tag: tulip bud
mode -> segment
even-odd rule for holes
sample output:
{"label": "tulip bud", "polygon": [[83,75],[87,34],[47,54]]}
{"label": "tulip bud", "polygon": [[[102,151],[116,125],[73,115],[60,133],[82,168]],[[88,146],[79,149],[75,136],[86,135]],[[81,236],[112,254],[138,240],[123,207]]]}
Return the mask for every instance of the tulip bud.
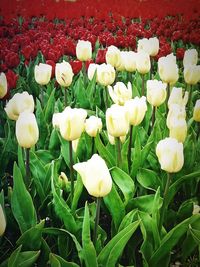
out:
{"label": "tulip bud", "polygon": [[94,116],[90,116],[87,120],[86,118],[85,125],[85,130],[88,135],[92,137],[96,137],[97,133],[101,131],[102,127],[102,122],[100,118]]}
{"label": "tulip bud", "polygon": [[129,120],[128,113],[124,107],[125,106],[120,106],[116,104],[115,104],[106,110],[106,125],[108,133],[114,137],[117,137],[124,136],[128,133],[129,129]]}
{"label": "tulip bud", "polygon": [[92,47],[91,42],[82,40],[78,40],[78,42],[76,46],[76,54],[77,58],[81,61],[86,61],[92,58]]}
{"label": "tulip bud", "polygon": [[185,93],[183,98],[183,92],[182,88],[173,87],[169,97],[168,104],[169,109],[171,105],[176,104],[180,105],[181,106],[186,106],[188,99],[188,92],[185,92]]}
{"label": "tulip bud", "polygon": [[176,59],[174,55],[173,54],[167,55],[169,56],[159,58],[158,63],[158,69],[159,75],[162,81],[171,84],[175,84],[179,77],[178,71],[178,67],[176,63]]}
{"label": "tulip bud", "polygon": [[120,54],[120,50],[116,47],[113,45],[112,45],[108,47],[106,54],[106,63],[112,65],[110,66],[116,67],[120,65],[121,58]]}
{"label": "tulip bud", "polygon": [[55,74],[56,80],[59,84],[60,86],[67,87],[71,85],[73,78],[74,74],[71,66],[68,62],[64,61],[61,63],[57,63],[55,69]]}
{"label": "tulip bud", "polygon": [[136,53],[132,51],[124,51],[123,54],[121,54],[123,62],[124,67],[126,71],[130,72],[134,72],[136,69],[136,61],[137,53]]}
{"label": "tulip bud", "polygon": [[0,76],[0,99],[1,99],[7,94],[8,88],[6,75],[3,73],[1,73]]}
{"label": "tulip bud", "polygon": [[193,85],[197,84],[200,80],[200,65],[187,65],[184,69],[184,78],[186,83],[192,85]]}
{"label": "tulip bud", "polygon": [[24,112],[24,111],[32,113],[34,110],[34,103],[33,96],[28,94],[28,92],[25,92],[21,93],[16,93],[9,101],[6,105],[5,110],[7,114],[8,117],[12,120],[17,120],[20,113]]}
{"label": "tulip bud", "polygon": [[88,68],[88,79],[91,80],[92,80],[95,73],[96,72],[99,65],[94,63],[91,63]]}
{"label": "tulip bud", "polygon": [[196,65],[198,61],[198,53],[196,49],[189,49],[185,51],[183,59],[183,66],[186,67],[188,65]]}
{"label": "tulip bud", "polygon": [[58,178],[58,183],[61,188],[61,189],[66,190],[67,188],[67,184],[68,186],[70,182],[69,182],[67,177],[65,173],[63,172],[62,171]]}
{"label": "tulip bud", "polygon": [[114,66],[113,68],[110,64],[106,64],[104,63],[100,65],[99,65],[97,69],[97,79],[98,83],[99,83],[104,86],[106,86],[110,85],[114,82],[115,78],[115,71]]}
{"label": "tulip bud", "polygon": [[170,129],[173,125],[173,121],[174,119],[178,120],[185,119],[186,117],[186,113],[185,106],[183,105],[181,106],[177,104],[172,104],[170,107],[170,108],[167,115],[167,121],[166,123],[168,128]]}
{"label": "tulip bud", "polygon": [[180,171],[183,166],[184,162],[183,148],[183,144],[178,142],[176,139],[169,137],[170,138],[166,138],[160,141],[159,142],[156,147],[156,154],[158,158],[159,162],[161,166],[161,169],[166,171],[170,173],[174,173]]}
{"label": "tulip bud", "polygon": [[185,119],[184,118],[178,119],[176,118],[178,117],[174,117],[170,122],[170,126],[169,130],[170,130],[169,136],[173,138],[177,139],[177,141],[183,143],[185,141],[187,134],[187,124]]}
{"label": "tulip bud", "polygon": [[139,73],[144,74],[148,73],[149,72],[151,67],[150,58],[149,54],[144,51],[141,51],[137,53],[136,62],[136,68]]}
{"label": "tulip bud", "polygon": [[139,40],[138,43],[138,52],[143,51],[144,51],[150,55],[148,56],[156,56],[158,54],[159,48],[159,41],[157,37],[152,37],[154,38],[148,38],[150,39],[144,38]]}
{"label": "tulip bud", "polygon": [[193,112],[193,119],[198,122],[200,122],[200,99],[196,101]]}
{"label": "tulip bud", "polygon": [[114,85],[113,89],[111,86],[108,86],[109,94],[114,103],[118,104],[119,105],[124,105],[124,103],[128,100],[132,98],[132,87],[130,82],[128,82],[127,88],[126,85],[122,82],[118,82]]}
{"label": "tulip bud", "polygon": [[112,179],[107,166],[105,162],[99,155],[95,154],[88,161],[80,163],[75,164],[73,167],[80,175],[82,179],[83,183],[87,190],[89,194],[95,197],[103,197],[110,193],[110,192],[112,188]]}
{"label": "tulip bud", "polygon": [[198,214],[200,213],[200,206],[194,203],[193,204],[193,212],[192,213],[193,215]]}
{"label": "tulip bud", "polygon": [[3,209],[2,208],[1,203],[0,206],[0,235],[1,237],[4,233],[6,228],[6,221]]}
{"label": "tulip bud", "polygon": [[146,97],[142,96],[141,98],[137,97],[136,97],[133,99],[129,100],[125,102],[125,107],[128,112],[129,116],[129,121],[130,125],[132,125],[136,126],[140,124],[144,118],[145,114],[147,110]]}
{"label": "tulip bud", "polygon": [[87,114],[86,110],[80,108],[76,108],[72,109],[71,107],[67,107],[62,113],[62,114],[60,117],[59,127],[61,135],[65,140],[72,141],[77,139],[80,138],[81,135],[85,128],[85,120],[87,116]]}
{"label": "tulip bud", "polygon": [[17,140],[20,146],[26,148],[30,148],[36,144],[38,140],[39,136],[39,131],[36,119],[34,113],[24,112],[20,114],[16,122],[16,134]]}
{"label": "tulip bud", "polygon": [[39,63],[39,65],[36,65],[34,71],[35,79],[37,83],[41,85],[45,85],[49,83],[51,76],[52,70],[52,66],[47,64]]}
{"label": "tulip bud", "polygon": [[147,83],[147,101],[152,105],[156,107],[157,107],[164,103],[167,93],[166,95],[166,90],[167,84],[162,82],[163,81],[153,80],[148,80]]}

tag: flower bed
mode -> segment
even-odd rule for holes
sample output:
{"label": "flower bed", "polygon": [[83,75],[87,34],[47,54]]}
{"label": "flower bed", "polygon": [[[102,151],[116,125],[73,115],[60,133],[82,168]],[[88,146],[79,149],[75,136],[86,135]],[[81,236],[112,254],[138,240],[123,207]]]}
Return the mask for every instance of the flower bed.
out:
{"label": "flower bed", "polygon": [[185,6],[181,4],[181,15],[176,11],[180,2],[161,1],[168,4],[166,8],[160,9],[160,2],[148,1],[127,1],[120,3],[112,1],[109,6],[103,1],[93,4],[89,1],[61,2],[48,1],[50,8],[46,13],[47,0],[31,6],[31,2],[17,1],[5,11],[5,2],[1,1],[1,11],[4,16],[0,22],[0,164],[0,266],[137,266],[198,266],[200,231],[199,197],[200,159],[200,96],[199,87],[200,75],[199,56],[199,15],[196,8],[196,1],[187,1]]}

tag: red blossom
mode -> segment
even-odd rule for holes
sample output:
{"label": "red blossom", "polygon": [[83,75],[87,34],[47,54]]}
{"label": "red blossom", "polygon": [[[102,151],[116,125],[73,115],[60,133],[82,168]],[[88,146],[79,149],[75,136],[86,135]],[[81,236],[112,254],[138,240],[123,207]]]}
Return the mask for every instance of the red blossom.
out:
{"label": "red blossom", "polygon": [[73,72],[75,75],[79,73],[81,71],[82,67],[82,62],[78,60],[74,60],[76,61],[70,61],[70,64],[72,68]]}

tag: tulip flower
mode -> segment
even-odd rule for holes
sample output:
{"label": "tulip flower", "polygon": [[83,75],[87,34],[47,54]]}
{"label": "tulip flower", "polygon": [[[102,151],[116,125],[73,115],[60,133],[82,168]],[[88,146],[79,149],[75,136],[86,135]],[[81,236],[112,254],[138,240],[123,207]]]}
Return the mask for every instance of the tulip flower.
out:
{"label": "tulip flower", "polygon": [[88,68],[87,75],[88,73],[88,79],[91,80],[93,79],[95,72],[96,72],[99,65],[94,63],[91,63]]}
{"label": "tulip flower", "polygon": [[167,84],[162,82],[163,81],[153,80],[148,80],[147,83],[147,101],[152,105],[155,107],[157,107],[164,103],[164,102],[166,98],[166,90]]}
{"label": "tulip flower", "polygon": [[189,49],[185,51],[183,59],[183,64],[184,68],[188,65],[196,65],[198,61],[198,53],[196,49]]}
{"label": "tulip flower", "polygon": [[2,208],[1,203],[0,206],[0,235],[1,237],[4,233],[6,228],[6,221],[3,209]]}
{"label": "tulip flower", "polygon": [[196,122],[200,122],[200,99],[198,99],[195,104],[193,112],[193,118]]}
{"label": "tulip flower", "polygon": [[6,113],[8,117],[12,120],[17,120],[20,114],[21,113],[25,111],[28,112],[32,113],[34,110],[34,103],[33,96],[28,94],[28,92],[24,92],[22,93],[16,93],[9,101],[6,105],[5,110]]}
{"label": "tulip flower", "polygon": [[187,124],[185,119],[184,118],[178,119],[176,118],[178,117],[174,117],[172,121],[171,119],[170,125],[169,132],[170,130],[169,135],[172,139],[173,138],[177,139],[178,142],[184,143],[185,140],[187,136]]}
{"label": "tulip flower", "polygon": [[108,87],[109,94],[114,103],[118,104],[119,105],[124,105],[126,101],[131,99],[132,97],[132,87],[130,82],[128,82],[127,88],[126,85],[122,82],[117,82],[113,87],[109,86]]}
{"label": "tulip flower", "polygon": [[92,58],[92,47],[91,42],[82,40],[78,40],[78,42],[76,46],[76,54],[77,58],[81,61],[86,61]]}
{"label": "tulip flower", "polygon": [[113,67],[109,64],[102,63],[104,64],[100,64],[97,69],[97,79],[98,83],[104,86],[106,86],[110,85],[114,82],[115,78],[115,71],[114,67]]}
{"label": "tulip flower", "polygon": [[127,57],[126,53],[127,55],[127,51],[120,51],[120,57],[119,64],[115,67],[117,71],[125,71],[125,61],[126,59],[125,58]]}
{"label": "tulip flower", "polygon": [[120,65],[121,58],[120,54],[120,50],[116,47],[113,45],[112,45],[108,47],[106,54],[106,63],[111,65],[112,66],[116,68],[117,67]]}
{"label": "tulip flower", "polygon": [[148,38],[150,39],[144,38],[139,40],[138,43],[138,52],[140,51],[144,51],[150,55],[148,56],[156,56],[158,54],[159,48],[159,39],[156,37],[152,37],[154,38]]}
{"label": "tulip flower", "polygon": [[101,131],[102,127],[102,123],[101,119],[95,116],[90,116],[87,120],[86,118],[85,125],[85,130],[88,135],[92,137],[96,137],[97,133]]}
{"label": "tulip flower", "polygon": [[138,72],[144,75],[145,74],[149,72],[150,70],[151,65],[150,60],[149,54],[144,51],[141,51],[137,53],[136,62],[136,68]]}
{"label": "tulip flower", "polygon": [[41,63],[38,64],[40,65],[36,65],[34,71],[35,79],[37,83],[41,85],[45,85],[48,84],[51,78],[52,70],[52,66],[47,64]]}
{"label": "tulip flower", "polygon": [[[111,145],[115,145],[116,144],[115,140],[116,141],[114,137],[112,135],[108,134],[108,139]],[[125,142],[126,138],[126,136],[120,136],[120,142],[123,143]]]}
{"label": "tulip flower", "polygon": [[174,87],[173,87],[168,100],[168,107],[170,110],[170,106],[174,104],[177,104],[181,106],[186,106],[186,105],[188,101],[188,92],[185,92],[184,97],[183,95],[183,91],[181,87],[180,88]]}
{"label": "tulip flower", "polygon": [[184,79],[186,83],[190,85],[194,85],[198,83],[200,80],[200,65],[187,65],[184,69]]}
{"label": "tulip flower", "polygon": [[34,146],[37,142],[39,137],[39,131],[36,119],[34,114],[26,111],[21,113],[20,114],[16,122],[16,134],[17,140],[20,146],[26,148],[30,148]]}
{"label": "tulip flower", "polygon": [[6,75],[3,73],[1,73],[0,76],[0,99],[1,99],[6,95],[8,91],[8,87]]}
{"label": "tulip flower", "polygon": [[132,51],[125,51],[123,52],[125,53],[121,54],[124,66],[126,71],[131,72],[137,71],[136,70],[136,61],[137,53]]}
{"label": "tulip flower", "polygon": [[185,119],[186,117],[186,112],[185,107],[184,105],[172,104],[170,107],[170,108],[167,115],[167,119],[166,123],[168,128],[170,129],[173,125],[173,121],[174,119],[178,120]]}

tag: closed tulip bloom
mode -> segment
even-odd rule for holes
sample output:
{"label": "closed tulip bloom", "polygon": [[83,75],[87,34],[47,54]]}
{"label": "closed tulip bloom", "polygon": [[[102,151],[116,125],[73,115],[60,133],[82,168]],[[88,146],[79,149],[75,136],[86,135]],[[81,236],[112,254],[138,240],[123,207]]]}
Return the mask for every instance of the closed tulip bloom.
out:
{"label": "closed tulip bloom", "polygon": [[61,120],[62,113],[54,113],[52,118],[52,122],[53,128],[58,128],[59,129],[60,120]]}
{"label": "closed tulip bloom", "polygon": [[129,120],[128,113],[124,107],[125,106],[120,106],[116,104],[113,104],[111,107],[106,110],[106,125],[108,133],[114,137],[117,137],[124,136],[128,133],[129,129]]}
{"label": "closed tulip bloom", "polygon": [[136,71],[136,61],[137,53],[132,51],[124,51],[123,55],[122,53],[123,57],[123,62],[125,70],[129,72],[133,72]]}
{"label": "closed tulip bloom", "polygon": [[181,106],[186,106],[186,105],[188,101],[188,92],[186,91],[183,97],[183,91],[181,87],[180,88],[174,87],[173,87],[169,97],[168,104],[169,109],[172,104],[177,104]]}
{"label": "closed tulip bloom", "polygon": [[61,135],[65,140],[72,141],[77,139],[80,138],[80,137],[82,133],[85,129],[85,120],[87,116],[87,114],[86,110],[80,108],[76,108],[72,109],[71,107],[67,107],[62,113],[62,116],[60,116],[60,120],[59,127]]}
{"label": "closed tulip bloom", "polygon": [[92,58],[92,47],[91,42],[82,40],[78,40],[78,42],[76,46],[76,54],[77,58],[81,61],[86,61]]}
{"label": "closed tulip bloom", "polygon": [[126,110],[128,111],[129,117],[129,121],[130,125],[136,126],[140,124],[144,118],[145,114],[147,110],[146,97],[142,96],[141,98],[137,97],[136,97],[133,99],[126,101],[125,106]]}
{"label": "closed tulip bloom", "polygon": [[52,68],[52,66],[47,64],[41,63],[38,64],[40,65],[36,65],[34,70],[34,74],[36,82],[41,85],[45,85],[48,84],[51,78]]}
{"label": "closed tulip bloom", "polygon": [[192,85],[193,85],[197,84],[200,80],[200,65],[187,65],[184,69],[184,78],[186,83]]}
{"label": "closed tulip bloom", "polygon": [[119,64],[115,67],[117,71],[125,71],[125,62],[127,55],[126,56],[127,51],[120,51],[120,59]]}
{"label": "closed tulip bloom", "polygon": [[113,87],[109,86],[108,87],[109,94],[114,103],[118,104],[119,105],[124,105],[124,103],[128,100],[132,98],[132,87],[130,82],[128,82],[127,88],[126,85],[122,82],[117,82]]}
{"label": "closed tulip bloom", "polygon": [[179,171],[180,171],[183,166],[184,162],[183,148],[183,144],[178,142],[175,138],[174,138],[168,137],[170,138],[166,138],[160,141],[159,142],[156,147],[156,154],[158,158],[159,162],[161,166],[161,169],[166,171],[170,173],[175,173]]}
{"label": "closed tulip bloom", "polygon": [[187,124],[185,119],[184,118],[180,119],[177,119],[176,117],[172,120],[171,121],[169,131],[169,136],[173,138],[177,139],[177,141],[183,143],[185,140],[187,136]]}
{"label": "closed tulip bloom", "polygon": [[121,58],[120,51],[116,46],[112,45],[108,47],[106,54],[106,63],[111,65],[112,66],[116,68],[117,67],[120,65]]}
{"label": "closed tulip bloom", "polygon": [[152,105],[156,107],[157,107],[164,103],[167,94],[166,91],[167,84],[162,82],[163,81],[153,80],[148,80],[147,83],[147,101]]}
{"label": "closed tulip bloom", "polygon": [[87,75],[88,73],[88,79],[91,80],[93,79],[95,72],[96,72],[99,65],[94,63],[91,63],[88,68]]}
{"label": "closed tulip bloom", "polygon": [[101,119],[95,116],[90,116],[87,120],[86,118],[85,125],[85,130],[88,135],[92,137],[96,137],[97,133],[101,131],[102,127],[102,123]]}
{"label": "closed tulip bloom", "polygon": [[150,70],[151,65],[150,58],[149,54],[144,51],[139,51],[138,53],[137,51],[136,64],[136,68],[139,73],[144,74],[148,73]]}
{"label": "closed tulip bloom", "polygon": [[159,41],[157,37],[152,37],[154,38],[148,38],[150,39],[144,38],[139,40],[138,43],[138,52],[140,51],[144,51],[150,55],[148,56],[156,56],[158,54],[159,48]]}
{"label": "closed tulip bloom", "polygon": [[198,61],[198,53],[196,49],[189,49],[185,51],[183,59],[183,66],[186,67],[188,65],[196,65]]}
{"label": "closed tulip bloom", "polygon": [[176,59],[174,55],[173,57],[173,54],[167,55],[169,56],[159,58],[158,63],[158,69],[159,75],[162,81],[171,84],[175,84],[179,77],[178,71],[178,67],[176,63]]}
{"label": "closed tulip bloom", "polygon": [[33,96],[28,94],[28,92],[24,92],[22,93],[16,93],[9,101],[6,105],[5,110],[8,117],[12,120],[17,120],[20,113],[24,112],[24,111],[32,113],[34,110],[34,101]]}
{"label": "closed tulip bloom", "polygon": [[1,73],[0,76],[0,99],[1,99],[7,94],[8,88],[6,75],[3,73]]}
{"label": "closed tulip bloom", "polygon": [[105,162],[99,155],[95,154],[88,161],[80,163],[75,164],[73,167],[80,175],[82,179],[82,181],[89,194],[95,197],[103,197],[109,194],[112,188],[112,179],[107,166]]}
{"label": "closed tulip bloom", "polygon": [[200,122],[200,99],[196,101],[193,112],[193,119],[198,122]]}
{"label": "closed tulip bloom", "polygon": [[1,203],[0,206],[0,235],[1,237],[4,233],[6,228],[6,221],[3,209],[2,208]]}
{"label": "closed tulip bloom", "polygon": [[55,69],[55,74],[56,80],[59,84],[60,86],[67,87],[71,85],[73,78],[74,74],[71,66],[68,62],[64,61],[61,63],[57,63]]}
{"label": "closed tulip bloom", "polygon": [[30,148],[34,146],[37,142],[39,137],[39,131],[36,119],[34,113],[24,112],[20,114],[16,122],[16,137],[18,142],[21,147],[26,148]]}
{"label": "closed tulip bloom", "polygon": [[168,128],[170,129],[173,125],[173,123],[174,119],[178,120],[185,119],[186,117],[186,110],[184,105],[172,104],[174,105],[171,105],[167,115],[167,119],[166,123]]}
{"label": "closed tulip bloom", "polygon": [[105,86],[111,85],[114,82],[115,78],[115,71],[114,66],[113,68],[110,64],[106,64],[104,63],[100,65],[99,65],[97,69],[97,82],[102,85]]}

